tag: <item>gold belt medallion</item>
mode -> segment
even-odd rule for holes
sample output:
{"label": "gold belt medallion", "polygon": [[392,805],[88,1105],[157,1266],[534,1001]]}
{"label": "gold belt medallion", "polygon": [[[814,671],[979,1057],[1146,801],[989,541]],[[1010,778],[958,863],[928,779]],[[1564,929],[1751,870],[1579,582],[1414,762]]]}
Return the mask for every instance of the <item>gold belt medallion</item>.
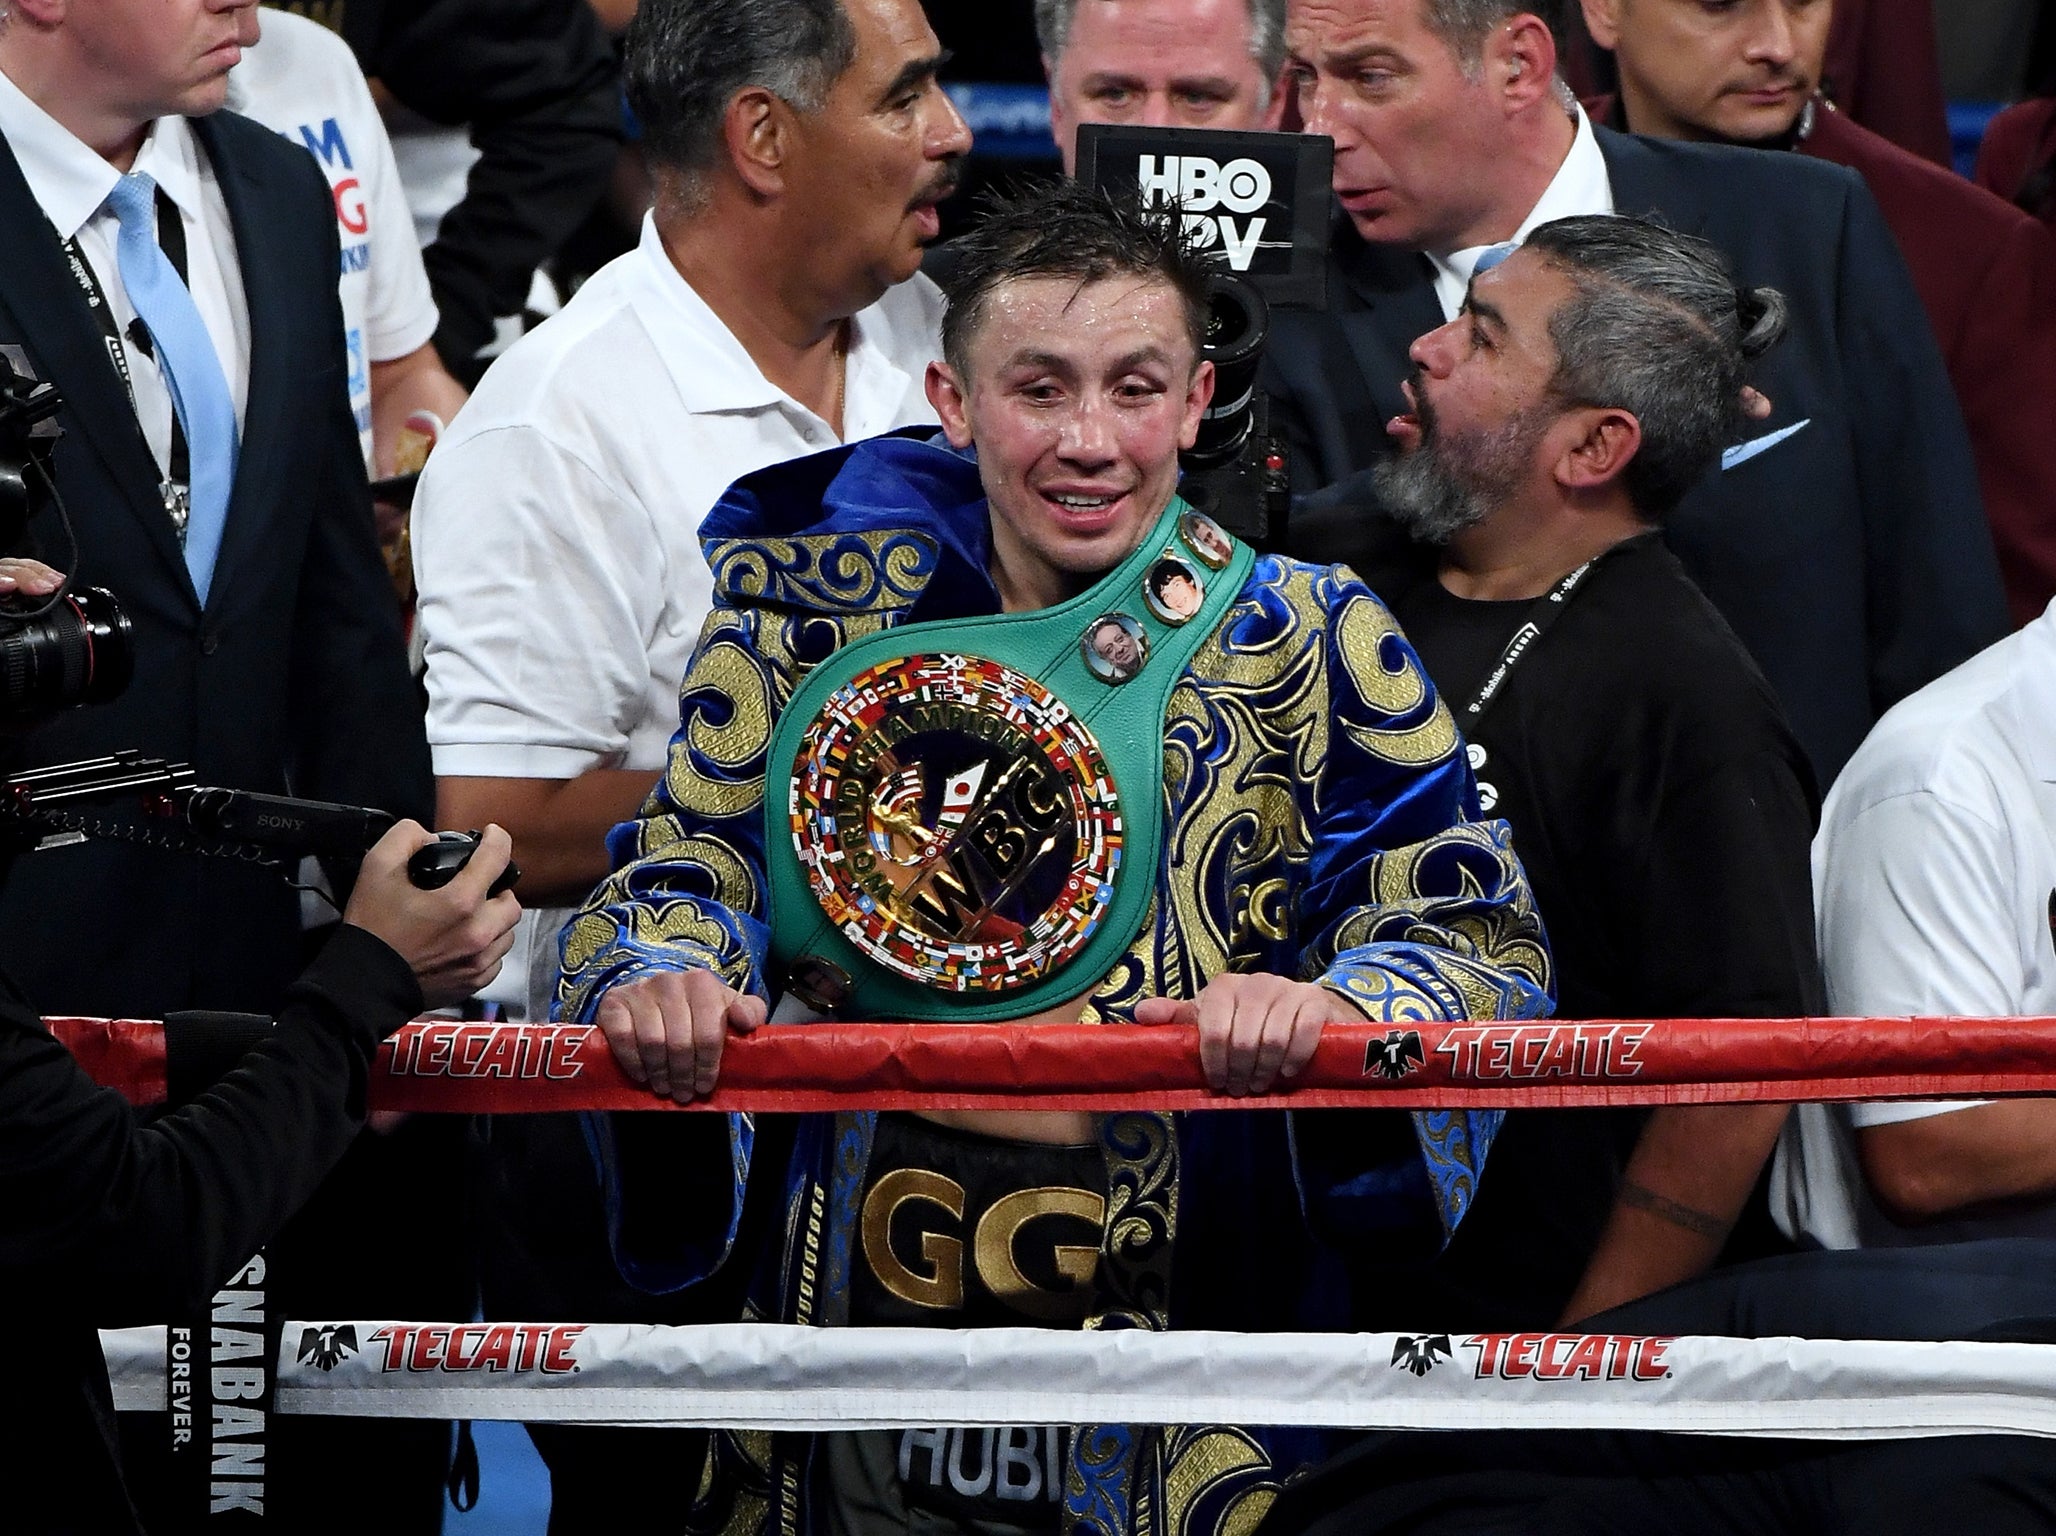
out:
{"label": "gold belt medallion", "polygon": [[1004,664],[974,656],[929,652],[883,662],[856,675],[828,699],[805,732],[791,779],[790,828],[798,858],[825,913],[859,950],[900,976],[945,991],[1003,993],[1043,979],[1084,947],[1107,910],[1122,853],[1123,824],[1111,771],[1091,730],[1042,684]]}

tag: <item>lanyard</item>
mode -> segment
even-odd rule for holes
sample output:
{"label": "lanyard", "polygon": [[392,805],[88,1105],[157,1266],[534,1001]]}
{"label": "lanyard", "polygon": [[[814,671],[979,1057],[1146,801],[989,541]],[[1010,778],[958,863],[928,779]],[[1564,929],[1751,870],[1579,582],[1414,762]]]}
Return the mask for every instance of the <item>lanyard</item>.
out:
{"label": "lanyard", "polygon": [[1506,644],[1495,667],[1486,677],[1473,698],[1460,713],[1458,723],[1468,736],[1501,694],[1508,679],[1520,662],[1555,624],[1586,577],[1596,564],[1623,546],[1618,544],[1569,573],[1548,593],[1543,596]]}
{"label": "lanyard", "polygon": [[[140,419],[125,344],[133,344],[154,357],[152,342],[140,317],[132,324],[126,338],[115,323],[112,307],[74,235],[63,242],[72,272],[107,343],[107,352],[126,389],[140,430]],[[183,540],[190,506],[190,453],[176,410],[172,416],[168,474],[159,484],[164,506]],[[155,192],[159,243],[183,283],[188,280],[186,237],[178,209],[161,187]]]}

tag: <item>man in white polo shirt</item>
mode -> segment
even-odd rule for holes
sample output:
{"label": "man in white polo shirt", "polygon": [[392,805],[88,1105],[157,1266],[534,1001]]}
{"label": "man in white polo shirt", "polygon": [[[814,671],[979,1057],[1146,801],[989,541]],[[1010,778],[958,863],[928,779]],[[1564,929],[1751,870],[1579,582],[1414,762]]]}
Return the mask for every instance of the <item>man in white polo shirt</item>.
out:
{"label": "man in white polo shirt", "polygon": [[[1813,851],[1819,943],[1833,1013],[1848,1016],[2056,1016],[2056,603],[2038,619],[1905,700],[1884,717],[1852,758],[1827,801]],[[2056,1238],[2056,1100],[2023,1098],[1986,1102],[1911,1102],[1802,1107],[1787,1132],[1774,1172],[1773,1206],[1788,1231],[1833,1249],[2009,1236]]]}
{"label": "man in white polo shirt", "polygon": [[561,910],[539,914],[531,964],[540,1015],[554,968],[556,919],[606,873],[605,832],[634,813],[664,764],[686,658],[709,606],[711,578],[695,541],[700,518],[738,475],[849,439],[934,420],[921,389],[926,364],[938,354],[939,294],[916,270],[970,136],[934,78],[943,53],[913,0],[651,0],[630,30],[624,74],[659,189],[638,248],[595,275],[560,315],[497,362],[432,459],[416,500],[415,548],[440,810],[456,826],[498,821],[515,836],[529,902]]}

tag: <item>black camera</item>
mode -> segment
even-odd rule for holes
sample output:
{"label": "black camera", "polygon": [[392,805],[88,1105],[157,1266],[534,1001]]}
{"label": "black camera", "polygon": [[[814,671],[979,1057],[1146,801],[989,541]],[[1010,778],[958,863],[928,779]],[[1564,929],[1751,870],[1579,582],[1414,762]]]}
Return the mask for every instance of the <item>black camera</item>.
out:
{"label": "black camera", "polygon": [[[131,624],[112,594],[101,588],[72,588],[68,577],[56,593],[42,599],[0,598],[0,723],[32,723],[77,704],[106,702],[120,695],[133,674],[134,648]],[[0,554],[21,555],[29,550],[28,531],[31,521],[53,502],[63,516],[50,465],[50,451],[61,432],[54,419],[63,401],[54,384],[37,380],[21,348],[0,343]]]}
{"label": "black camera", "polygon": [[1286,449],[1269,431],[1269,399],[1256,385],[1269,325],[1269,307],[1261,291],[1247,280],[1221,272],[1209,279],[1209,309],[1203,355],[1215,368],[1215,391],[1192,448],[1179,456],[1185,472],[1179,493],[1196,508],[1219,521],[1227,530],[1260,549],[1275,550],[1283,543],[1289,511],[1289,473]]}

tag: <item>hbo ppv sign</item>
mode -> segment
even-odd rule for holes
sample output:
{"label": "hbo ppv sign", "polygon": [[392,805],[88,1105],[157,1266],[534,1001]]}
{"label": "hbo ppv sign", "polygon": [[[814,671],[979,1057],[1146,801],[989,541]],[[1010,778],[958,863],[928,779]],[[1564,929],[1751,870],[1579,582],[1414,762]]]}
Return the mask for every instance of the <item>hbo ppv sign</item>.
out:
{"label": "hbo ppv sign", "polygon": [[1267,219],[1256,214],[1272,199],[1272,174],[1257,159],[1239,158],[1222,163],[1206,156],[1142,155],[1137,158],[1140,198],[1145,204],[1175,201],[1180,205],[1188,232],[1203,249],[1219,246],[1233,271],[1247,271],[1260,243]]}

